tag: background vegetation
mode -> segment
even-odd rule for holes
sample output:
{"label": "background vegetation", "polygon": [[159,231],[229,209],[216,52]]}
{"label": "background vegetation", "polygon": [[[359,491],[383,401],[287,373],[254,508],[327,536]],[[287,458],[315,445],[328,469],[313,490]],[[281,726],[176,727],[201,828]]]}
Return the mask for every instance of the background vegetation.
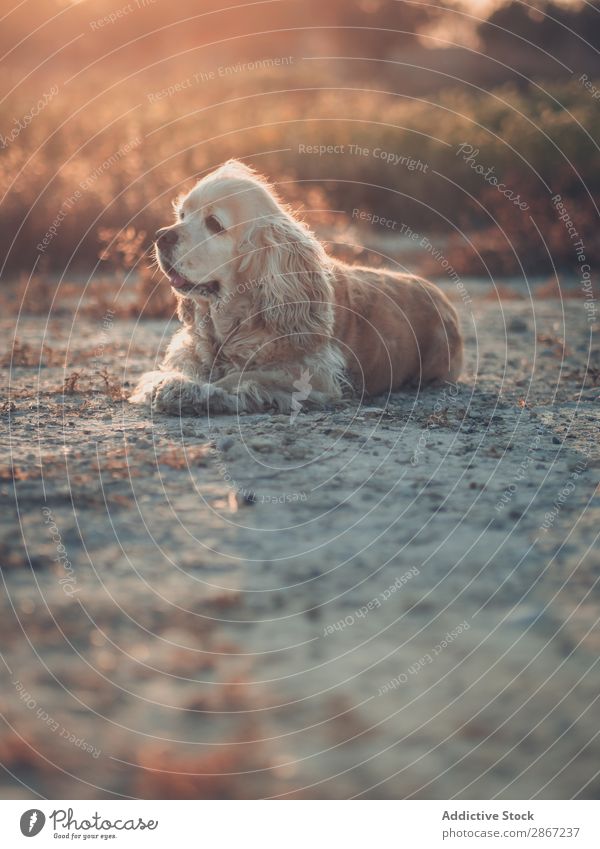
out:
{"label": "background vegetation", "polygon": [[[68,6],[45,0],[36,7],[46,23],[33,29],[27,5],[9,15],[0,36],[7,62],[0,156],[0,227],[3,234],[2,278],[5,283],[20,275],[66,280],[74,274],[136,269],[134,283],[145,295],[155,284],[145,258],[155,229],[169,220],[171,199],[229,156],[241,157],[271,177],[284,195],[340,254],[363,257],[365,247],[376,251],[369,261],[396,259],[426,271],[432,257],[411,253],[405,239],[381,240],[392,231],[352,219],[353,208],[381,216],[433,238],[460,275],[540,275],[576,269],[577,256],[550,198],[560,192],[593,263],[600,259],[597,219],[599,103],[591,86],[598,71],[599,10],[580,3],[542,3],[533,11],[519,2],[490,4],[491,16],[478,22],[463,3],[430,4],[401,2],[262,2],[227,11],[218,4],[135,2],[117,7],[114,0]],[[493,171],[530,206],[524,214],[456,155],[461,142],[477,150],[477,162]],[[415,157],[427,167],[413,171],[372,153]],[[25,127],[24,117],[52,86],[58,91]],[[301,144],[338,147],[322,156],[300,153]],[[30,308],[43,296],[29,284]],[[351,144],[370,149],[366,157],[350,153]],[[149,312],[163,310],[162,296]],[[13,49],[24,38],[28,50]],[[585,72],[590,83],[586,87],[578,78]]]}

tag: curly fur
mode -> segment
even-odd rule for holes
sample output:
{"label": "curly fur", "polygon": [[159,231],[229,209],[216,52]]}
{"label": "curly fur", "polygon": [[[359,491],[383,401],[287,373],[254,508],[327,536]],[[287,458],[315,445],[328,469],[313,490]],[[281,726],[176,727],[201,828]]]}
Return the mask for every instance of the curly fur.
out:
{"label": "curly fur", "polygon": [[156,253],[176,292],[178,315],[183,326],[173,337],[159,370],[144,374],[130,400],[151,405],[155,411],[172,414],[239,413],[269,409],[298,413],[298,394],[293,387],[301,380],[304,407],[319,406],[339,399],[345,386],[359,393],[376,394],[392,391],[405,384],[457,379],[461,370],[462,344],[456,312],[442,292],[429,282],[413,276],[347,265],[330,258],[308,227],[293,216],[262,177],[237,161],[230,161],[202,180],[178,204],[178,222],[162,231],[176,236],[176,242],[165,247],[159,238]]}

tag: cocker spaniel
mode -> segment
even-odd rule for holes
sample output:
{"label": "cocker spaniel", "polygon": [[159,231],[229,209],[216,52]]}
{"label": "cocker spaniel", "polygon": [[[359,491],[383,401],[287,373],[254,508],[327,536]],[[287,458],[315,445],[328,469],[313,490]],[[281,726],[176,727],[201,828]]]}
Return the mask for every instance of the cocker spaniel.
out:
{"label": "cocker spaniel", "polygon": [[294,414],[301,408],[336,402],[345,390],[377,396],[405,385],[457,380],[462,366],[462,343],[456,311],[444,294],[434,284],[412,275],[349,265],[331,258],[306,225],[294,218],[262,176],[234,159],[205,177],[176,205],[177,221],[156,234],[156,257],[176,296],[182,328],[174,335],[159,370],[143,375],[130,401],[150,405],[155,412],[175,414],[234,413],[273,409]]}

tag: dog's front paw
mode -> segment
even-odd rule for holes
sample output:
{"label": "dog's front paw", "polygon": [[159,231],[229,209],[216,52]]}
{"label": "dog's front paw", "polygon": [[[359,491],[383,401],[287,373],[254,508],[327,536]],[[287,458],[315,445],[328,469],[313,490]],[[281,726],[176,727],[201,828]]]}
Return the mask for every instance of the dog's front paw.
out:
{"label": "dog's front paw", "polygon": [[165,380],[165,372],[159,370],[145,373],[141,378],[129,398],[130,403],[135,404],[151,406],[154,393],[158,385]]}
{"label": "dog's front paw", "polygon": [[195,415],[207,413],[232,413],[244,409],[238,397],[216,386],[206,383],[202,384],[194,381],[179,372],[156,371],[145,374],[128,400],[132,403],[149,405],[153,412],[171,415]]}
{"label": "dog's front paw", "polygon": [[204,388],[183,375],[172,374],[165,377],[153,387],[151,404],[153,412],[174,415],[190,415],[202,412],[206,409],[206,401]]}

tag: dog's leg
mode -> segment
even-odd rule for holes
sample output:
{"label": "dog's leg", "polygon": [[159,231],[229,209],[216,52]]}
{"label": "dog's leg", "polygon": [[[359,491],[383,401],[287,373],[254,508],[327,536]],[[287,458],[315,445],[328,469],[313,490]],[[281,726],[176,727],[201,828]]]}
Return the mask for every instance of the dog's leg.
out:
{"label": "dog's leg", "polygon": [[272,409],[295,415],[302,409],[326,404],[338,396],[327,389],[325,385],[306,370],[296,369],[286,370],[235,372],[213,383],[199,383],[181,374],[157,373],[163,378],[154,385],[152,390],[151,405],[154,412],[176,415],[197,415],[207,413],[217,414],[222,413],[232,414],[254,412]]}
{"label": "dog's leg", "polygon": [[[297,414],[303,408],[312,408],[322,406],[340,397],[339,388],[331,381],[325,379],[324,375],[312,374],[309,369],[298,366],[290,366],[269,370],[251,371],[231,373],[210,386],[223,392],[229,397],[234,396],[237,400],[234,412],[251,412],[274,408],[283,413]],[[215,399],[217,406],[222,399]]]}
{"label": "dog's leg", "polygon": [[[276,402],[277,392],[274,386],[268,388],[264,385],[259,389],[255,381],[246,379],[242,374],[234,375],[212,384],[197,382],[180,373],[169,373],[159,372],[152,374],[153,379],[145,382],[142,390],[137,390],[131,400],[135,403],[148,403],[154,412],[173,415],[192,415],[225,413],[230,414],[252,412],[279,406]],[[290,395],[289,390],[281,393],[283,402]]]}
{"label": "dog's leg", "polygon": [[153,387],[150,404],[154,412],[175,415],[197,415],[209,412],[217,413],[224,412],[230,413],[236,411],[238,401],[236,397],[213,384],[198,382],[180,373],[162,373],[162,380]]}
{"label": "dog's leg", "polygon": [[210,383],[200,378],[177,371],[158,371],[145,374],[131,399],[135,403],[148,403],[155,412],[177,415],[190,415],[227,413],[231,414],[255,412],[274,409],[295,416],[303,409],[319,407],[340,399],[343,380],[337,360],[320,356],[297,363],[268,368],[232,372],[224,377]]}
{"label": "dog's leg", "polygon": [[156,370],[143,374],[129,398],[130,403],[142,405],[151,406],[153,397],[159,385],[164,382],[169,375],[175,378],[179,375],[175,372],[166,372],[162,370]]}
{"label": "dog's leg", "polygon": [[142,376],[129,399],[131,403],[152,406],[156,406],[154,402],[159,398],[158,405],[163,404],[170,408],[176,395],[181,394],[183,403],[189,406],[193,393],[186,383],[191,383],[202,386],[206,381],[211,371],[202,360],[202,351],[197,340],[186,327],[179,330],[172,339],[159,369],[147,373]]}

